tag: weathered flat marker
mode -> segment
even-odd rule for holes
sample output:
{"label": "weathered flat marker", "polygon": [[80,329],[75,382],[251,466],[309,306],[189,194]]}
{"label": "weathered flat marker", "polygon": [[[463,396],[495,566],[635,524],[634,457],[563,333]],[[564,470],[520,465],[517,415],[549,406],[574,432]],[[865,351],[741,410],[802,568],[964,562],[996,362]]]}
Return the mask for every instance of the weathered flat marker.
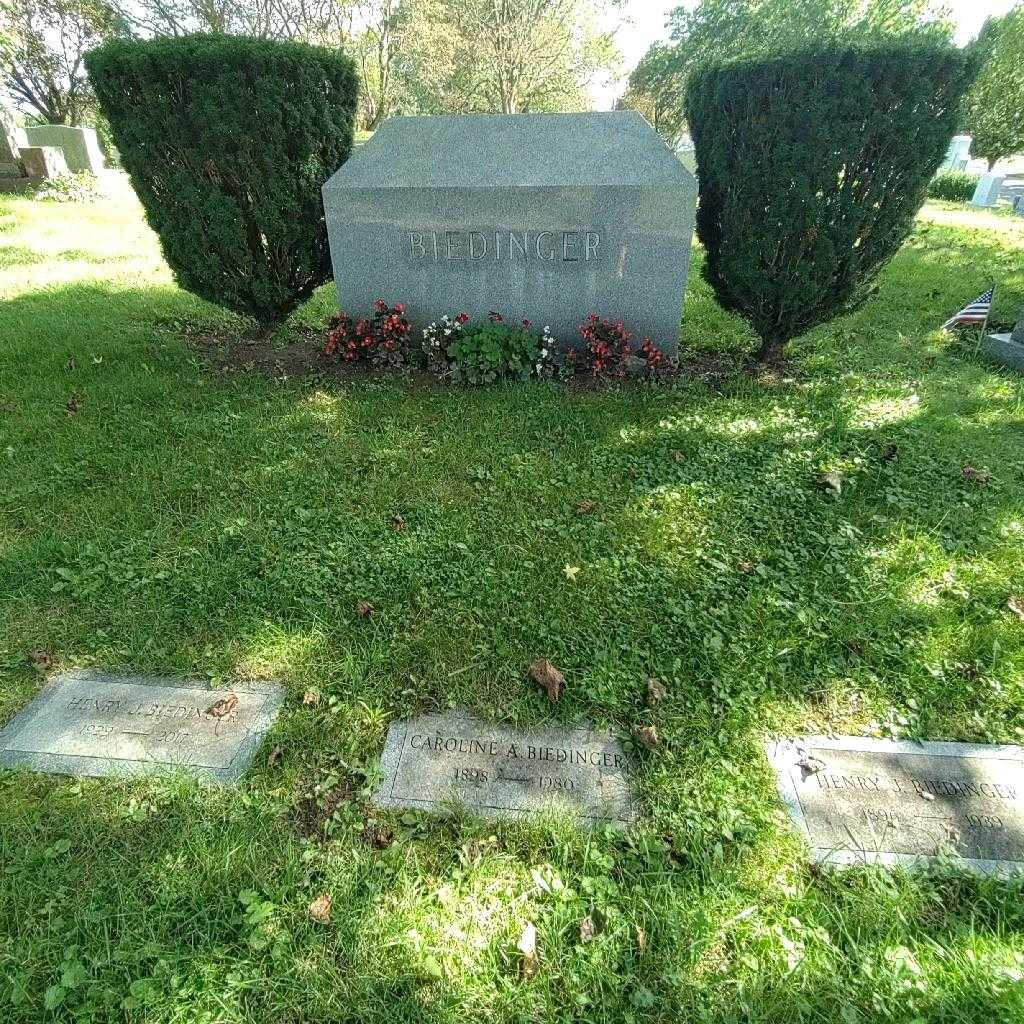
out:
{"label": "weathered flat marker", "polygon": [[568,811],[590,822],[631,822],[636,816],[629,783],[630,763],[620,744],[611,735],[583,726],[570,730],[555,728],[524,731],[488,723],[467,713],[460,711],[423,716],[391,725],[382,757],[383,781],[374,799],[380,807],[436,810],[457,803],[487,817],[524,817],[548,809]]}
{"label": "weathered flat marker", "polygon": [[149,774],[177,770],[214,782],[233,782],[246,770],[282,703],[285,690],[277,683],[255,683],[212,690],[202,682],[157,677],[119,677],[97,672],[76,671],[55,678],[0,733],[0,766],[23,766],[42,772],[92,776]]}
{"label": "weathered flat marker", "polygon": [[1013,874],[1024,870],[1024,747],[951,743],[913,743],[854,737],[799,737],[767,743],[768,753],[777,776],[780,792],[794,822],[807,839],[816,860],[840,864],[910,865],[928,861],[944,851],[958,854],[964,866],[986,874]]}

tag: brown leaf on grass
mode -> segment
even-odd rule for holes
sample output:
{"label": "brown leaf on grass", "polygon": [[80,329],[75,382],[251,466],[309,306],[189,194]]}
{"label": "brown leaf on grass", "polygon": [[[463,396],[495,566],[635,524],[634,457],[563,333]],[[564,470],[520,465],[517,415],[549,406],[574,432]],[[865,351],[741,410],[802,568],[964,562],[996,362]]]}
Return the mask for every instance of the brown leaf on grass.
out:
{"label": "brown leaf on grass", "polygon": [[538,972],[540,965],[536,947],[537,934],[535,925],[529,921],[524,928],[519,940],[517,947],[521,955],[520,968],[520,974],[523,979],[530,979]]}
{"label": "brown leaf on grass", "polygon": [[282,763],[284,754],[284,749],[280,746],[276,746],[270,752],[267,759],[267,764],[268,768],[272,768],[276,767]]}
{"label": "brown leaf on grass", "polygon": [[640,925],[634,925],[635,939],[638,952],[642,954],[646,951],[647,943],[647,937],[646,932]]}
{"label": "brown leaf on grass", "polygon": [[635,731],[636,736],[647,749],[655,749],[660,746],[660,742],[655,725],[646,725],[644,726],[638,726]]}
{"label": "brown leaf on grass", "polygon": [[77,395],[73,395],[68,401],[65,406],[66,415],[70,416],[75,414],[84,407],[84,399]]}
{"label": "brown leaf on grass", "polygon": [[581,515],[587,515],[593,513],[597,507],[597,502],[590,499],[584,499],[577,504],[576,509],[577,513]]}
{"label": "brown leaf on grass", "polygon": [[579,928],[579,935],[581,943],[585,943],[589,942],[596,936],[597,932],[596,924],[592,916],[588,914],[580,923]]}
{"label": "brown leaf on grass", "polygon": [[316,707],[320,702],[320,695],[315,689],[307,689],[304,694],[302,700],[303,705],[309,707]]}
{"label": "brown leaf on grass", "polygon": [[394,531],[397,532],[404,530],[406,524],[404,519],[400,514],[396,513],[391,517],[391,526]]}
{"label": "brown leaf on grass", "polygon": [[681,463],[686,459],[682,451],[678,450],[672,450],[670,453],[672,460],[677,463]]}
{"label": "brown leaf on grass", "polygon": [[741,559],[737,561],[737,568],[742,572],[746,574],[751,574],[755,572],[757,567],[756,563],[747,559]]}
{"label": "brown leaf on grass", "polygon": [[314,900],[309,905],[308,912],[311,919],[317,923],[322,924],[329,924],[333,901],[331,895],[325,892]]}
{"label": "brown leaf on grass", "polygon": [[552,702],[559,702],[564,690],[564,676],[547,658],[538,658],[530,666],[529,673],[533,680],[544,689]]}
{"label": "brown leaf on grass", "polygon": [[1024,621],[1024,598],[1012,594],[1007,601],[1007,607],[1022,621]]}
{"label": "brown leaf on grass", "polygon": [[370,820],[366,822],[362,834],[362,838],[365,843],[375,849],[382,850],[390,846],[394,841],[394,832],[387,824]]}
{"label": "brown leaf on grass", "polygon": [[33,665],[40,670],[44,670],[53,666],[55,659],[51,653],[43,649],[34,649],[30,655],[30,659]]}
{"label": "brown leaf on grass", "polygon": [[647,686],[647,699],[649,704],[655,704],[659,703],[665,699],[668,692],[666,687],[661,680],[652,677],[648,679]]}
{"label": "brown leaf on grass", "polygon": [[206,713],[207,717],[220,718],[224,718],[230,714],[239,704],[239,699],[234,693],[230,693],[224,697],[217,700],[207,708]]}
{"label": "brown leaf on grass", "polygon": [[370,617],[375,612],[375,607],[371,602],[364,600],[357,602],[355,610],[358,617],[365,619]]}
{"label": "brown leaf on grass", "polygon": [[991,473],[985,470],[974,467],[966,464],[962,469],[962,476],[965,481],[977,483],[980,487],[986,487],[991,479]]}

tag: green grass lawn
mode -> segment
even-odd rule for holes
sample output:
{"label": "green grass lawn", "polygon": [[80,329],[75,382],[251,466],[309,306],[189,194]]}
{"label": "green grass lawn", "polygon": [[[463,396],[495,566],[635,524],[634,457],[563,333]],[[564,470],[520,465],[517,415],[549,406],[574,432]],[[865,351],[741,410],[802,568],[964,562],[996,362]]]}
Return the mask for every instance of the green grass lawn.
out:
{"label": "green grass lawn", "polygon": [[[754,340],[693,274],[682,337],[686,349],[722,351],[736,368],[720,379],[589,391],[549,383],[460,391],[389,378],[342,380],[213,370],[185,339],[198,331],[239,331],[234,321],[176,288],[134,201],[125,193],[86,206],[0,198],[0,721],[28,702],[44,680],[29,653],[50,651],[55,666],[283,680],[290,698],[254,768],[237,789],[212,790],[183,780],[125,782],[0,772],[0,1020],[296,1024],[381,1021],[956,1022],[1024,1019],[1024,908],[1020,885],[937,872],[816,871],[784,819],[760,742],[770,734],[801,730],[971,741],[1024,742],[1024,626],[1005,606],[1024,586],[1024,382],[935,331],[944,318],[998,279],[997,320],[1011,321],[1024,298],[1024,220],[930,205],[868,306],[796,343],[790,372],[758,379],[739,369]],[[373,812],[365,802],[390,719],[455,704],[520,724],[592,719],[629,735],[636,724],[656,723],[664,746],[640,757],[641,822],[627,834],[548,821],[510,824]],[[566,673],[566,697],[552,707],[525,675],[536,656],[548,657]],[[521,979],[515,942],[528,921],[538,927],[539,972]],[[292,331],[321,322],[334,301],[328,287],[298,316]],[[308,904],[326,890],[335,900],[330,924],[310,921]],[[643,700],[650,675],[665,680],[670,697],[653,711]],[[589,913],[600,923],[597,938],[582,944],[578,925]],[[837,498],[818,485],[829,470],[845,481]],[[992,474],[987,487],[963,477],[965,465]],[[396,839],[383,850],[370,840],[387,825]],[[377,606],[370,620],[353,614],[360,599]]]}

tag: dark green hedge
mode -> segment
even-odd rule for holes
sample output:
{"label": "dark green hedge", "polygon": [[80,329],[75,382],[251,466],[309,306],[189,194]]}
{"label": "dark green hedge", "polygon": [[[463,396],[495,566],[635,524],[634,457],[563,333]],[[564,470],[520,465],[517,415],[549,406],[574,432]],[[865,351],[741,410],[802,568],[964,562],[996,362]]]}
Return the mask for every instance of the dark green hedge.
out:
{"label": "dark green hedge", "polygon": [[359,84],[354,63],[342,53],[302,44],[216,35],[195,35],[182,38],[110,42],[85,57],[89,75],[125,166],[180,285],[198,295],[267,324],[282,319],[330,276],[330,261],[320,186],[350,155]]}
{"label": "dark green hedge", "polygon": [[781,348],[785,342],[863,300],[878,272],[902,244],[956,129],[963,95],[977,73],[974,55],[948,47],[897,42],[867,49],[830,47],[700,69],[692,78],[686,95],[687,116],[695,143],[699,182],[698,236],[708,252],[704,272],[720,303],[746,317],[763,339],[762,359]]}
{"label": "dark green hedge", "polygon": [[929,184],[927,193],[929,198],[966,203],[972,199],[976,191],[981,176],[962,171],[945,171],[936,175]]}

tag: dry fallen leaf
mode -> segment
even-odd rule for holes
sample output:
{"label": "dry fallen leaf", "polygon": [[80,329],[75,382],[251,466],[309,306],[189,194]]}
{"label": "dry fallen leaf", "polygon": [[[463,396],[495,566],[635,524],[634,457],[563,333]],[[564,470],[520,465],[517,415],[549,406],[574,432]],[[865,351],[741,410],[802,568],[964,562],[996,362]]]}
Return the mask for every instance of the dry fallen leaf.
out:
{"label": "dry fallen leaf", "polygon": [[962,468],[962,476],[965,481],[975,482],[982,487],[987,486],[991,479],[991,475],[988,471],[967,465]]}
{"label": "dry fallen leaf", "polygon": [[1007,602],[1007,607],[1022,621],[1024,621],[1024,598],[1014,595],[1009,598]]}
{"label": "dry fallen leaf", "polygon": [[275,746],[267,757],[267,767],[272,768],[277,766],[283,761],[284,752],[283,748],[279,746]]}
{"label": "dry fallen leaf", "polygon": [[238,697],[233,693],[229,693],[228,695],[214,702],[206,711],[206,716],[217,718],[223,718],[230,714],[238,705],[239,701]]}
{"label": "dry fallen leaf", "polygon": [[808,755],[804,755],[797,763],[800,768],[805,779],[822,771],[827,767],[824,761]]}
{"label": "dry fallen leaf", "polygon": [[518,949],[522,956],[520,967],[520,974],[525,979],[532,978],[537,972],[540,966],[536,948],[536,941],[537,935],[535,925],[530,921],[524,928],[518,943]]}
{"label": "dry fallen leaf", "polygon": [[670,454],[673,461],[677,463],[683,462],[685,457],[681,451],[677,450],[672,450]]}
{"label": "dry fallen leaf", "polygon": [[668,692],[666,686],[658,679],[653,677],[648,679],[647,686],[647,695],[648,703],[653,704],[657,704],[664,700]]}
{"label": "dry fallen leaf", "polygon": [[315,689],[307,689],[304,694],[302,700],[303,705],[311,707],[317,706],[320,702],[320,695]]}
{"label": "dry fallen leaf", "polygon": [[577,513],[581,515],[586,515],[595,511],[597,507],[597,503],[595,501],[588,499],[584,499],[577,504],[576,509]]}
{"label": "dry fallen leaf", "polygon": [[68,401],[65,406],[66,415],[70,416],[75,414],[83,408],[84,404],[84,400],[80,396],[74,395]]}
{"label": "dry fallen leaf", "polygon": [[655,725],[638,726],[635,731],[637,737],[643,745],[649,749],[655,749],[659,747],[660,743]]}
{"label": "dry fallen leaf", "polygon": [[552,702],[557,702],[561,698],[564,688],[564,676],[547,658],[539,658],[532,663],[529,670],[530,675],[546,692]]}
{"label": "dry fallen leaf", "polygon": [[371,602],[363,600],[358,602],[355,609],[358,617],[363,618],[369,618],[375,610],[374,606]]}
{"label": "dry fallen leaf", "polygon": [[647,941],[646,931],[638,925],[634,925],[636,943],[638,951],[642,954],[646,951]]}
{"label": "dry fallen leaf", "polygon": [[391,523],[392,529],[397,532],[402,531],[405,527],[405,522],[402,516],[396,513],[396,514],[392,516]]}
{"label": "dry fallen leaf", "polygon": [[31,652],[30,659],[33,665],[37,668],[43,670],[53,667],[54,659],[51,653],[42,649],[36,649]]}
{"label": "dry fallen leaf", "polygon": [[595,936],[597,931],[595,921],[591,915],[587,915],[580,923],[579,928],[579,935],[581,943],[586,943],[592,940]]}
{"label": "dry fallen leaf", "polygon": [[882,455],[882,459],[889,462],[894,461],[898,458],[898,447],[896,444],[892,443],[887,446]]}
{"label": "dry fallen leaf", "polygon": [[567,563],[562,570],[567,579],[572,582],[576,582],[578,575],[581,570],[579,566],[574,566]]}
{"label": "dry fallen leaf", "polygon": [[363,841],[373,848],[380,850],[387,849],[394,841],[394,831],[386,824],[367,820],[362,833]]}
{"label": "dry fallen leaf", "polygon": [[737,563],[737,568],[742,572],[746,574],[751,574],[755,572],[757,567],[755,562],[747,559],[740,559]]}
{"label": "dry fallen leaf", "polygon": [[311,903],[308,910],[310,918],[314,921],[321,924],[329,923],[333,901],[330,894],[325,892]]}

